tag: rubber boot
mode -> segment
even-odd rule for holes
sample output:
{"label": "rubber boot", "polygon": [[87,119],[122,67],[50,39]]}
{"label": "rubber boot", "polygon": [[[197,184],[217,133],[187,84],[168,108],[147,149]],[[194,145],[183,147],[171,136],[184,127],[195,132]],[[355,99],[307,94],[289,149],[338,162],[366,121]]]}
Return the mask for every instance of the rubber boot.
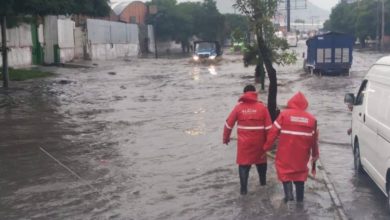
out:
{"label": "rubber boot", "polygon": [[247,193],[247,189],[249,173],[251,166],[249,165],[244,165],[246,166],[240,165],[239,168],[240,186],[240,191],[241,195],[246,195]]}
{"label": "rubber boot", "polygon": [[260,185],[264,186],[265,184],[266,186],[266,179],[267,167],[267,163],[263,164],[257,164],[256,167],[258,172]]}
{"label": "rubber boot", "polygon": [[294,199],[293,192],[293,187],[292,182],[283,182],[283,186],[285,195],[284,201],[286,202],[295,200]]}
{"label": "rubber boot", "polygon": [[304,182],[294,182],[294,183],[296,190],[296,196],[297,202],[303,202],[304,196]]}

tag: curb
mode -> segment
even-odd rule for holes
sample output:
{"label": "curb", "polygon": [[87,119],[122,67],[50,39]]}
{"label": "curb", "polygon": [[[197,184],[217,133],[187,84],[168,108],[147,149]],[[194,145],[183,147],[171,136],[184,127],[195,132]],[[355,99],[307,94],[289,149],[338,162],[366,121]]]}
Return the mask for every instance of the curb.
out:
{"label": "curb", "polygon": [[340,199],[335,189],[333,184],[330,180],[325,170],[325,169],[320,160],[318,160],[318,165],[322,167],[324,169],[318,169],[321,171],[322,175],[324,178],[326,186],[333,203],[335,204],[339,217],[340,220],[347,220],[349,219],[345,213],[344,208]]}
{"label": "curb", "polygon": [[[316,169],[321,173],[323,177],[330,196],[333,203],[336,207],[337,212],[340,220],[349,220],[349,219],[345,213],[344,208],[340,199],[335,189],[333,184],[327,174],[324,167],[319,159],[318,161],[317,159],[318,166],[320,166],[323,168],[321,169]],[[273,159],[275,159],[275,155],[269,152],[267,152],[267,156]],[[310,174],[308,178],[312,178]]]}

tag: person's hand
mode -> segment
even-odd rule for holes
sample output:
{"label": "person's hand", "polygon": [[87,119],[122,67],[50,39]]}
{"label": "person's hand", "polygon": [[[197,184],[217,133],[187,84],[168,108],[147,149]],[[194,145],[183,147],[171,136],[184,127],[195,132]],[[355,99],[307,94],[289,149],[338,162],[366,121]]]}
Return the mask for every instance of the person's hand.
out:
{"label": "person's hand", "polygon": [[312,166],[311,173],[314,179],[316,176],[316,162],[314,161],[312,161]]}
{"label": "person's hand", "polygon": [[224,144],[228,145],[230,141],[230,138],[226,138],[224,139],[223,140],[223,144]]}

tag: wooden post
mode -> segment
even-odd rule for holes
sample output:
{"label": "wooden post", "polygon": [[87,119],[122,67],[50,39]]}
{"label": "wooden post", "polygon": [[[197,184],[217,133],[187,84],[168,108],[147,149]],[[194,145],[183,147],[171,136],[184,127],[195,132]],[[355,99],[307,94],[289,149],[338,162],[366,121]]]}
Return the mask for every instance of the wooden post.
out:
{"label": "wooden post", "polygon": [[8,66],[8,53],[7,48],[6,29],[6,17],[7,16],[3,15],[1,17],[1,28],[2,44],[1,48],[2,58],[2,66],[3,82],[3,86],[4,88],[8,88],[9,81]]}

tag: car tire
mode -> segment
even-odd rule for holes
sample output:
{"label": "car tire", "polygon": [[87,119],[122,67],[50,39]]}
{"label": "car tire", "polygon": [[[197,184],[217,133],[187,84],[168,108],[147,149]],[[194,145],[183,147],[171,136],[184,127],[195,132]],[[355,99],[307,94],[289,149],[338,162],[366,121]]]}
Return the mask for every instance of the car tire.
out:
{"label": "car tire", "polygon": [[361,174],[365,173],[364,172],[364,171],[363,167],[361,163],[360,152],[359,144],[356,140],[354,150],[354,168],[356,172],[356,173]]}

